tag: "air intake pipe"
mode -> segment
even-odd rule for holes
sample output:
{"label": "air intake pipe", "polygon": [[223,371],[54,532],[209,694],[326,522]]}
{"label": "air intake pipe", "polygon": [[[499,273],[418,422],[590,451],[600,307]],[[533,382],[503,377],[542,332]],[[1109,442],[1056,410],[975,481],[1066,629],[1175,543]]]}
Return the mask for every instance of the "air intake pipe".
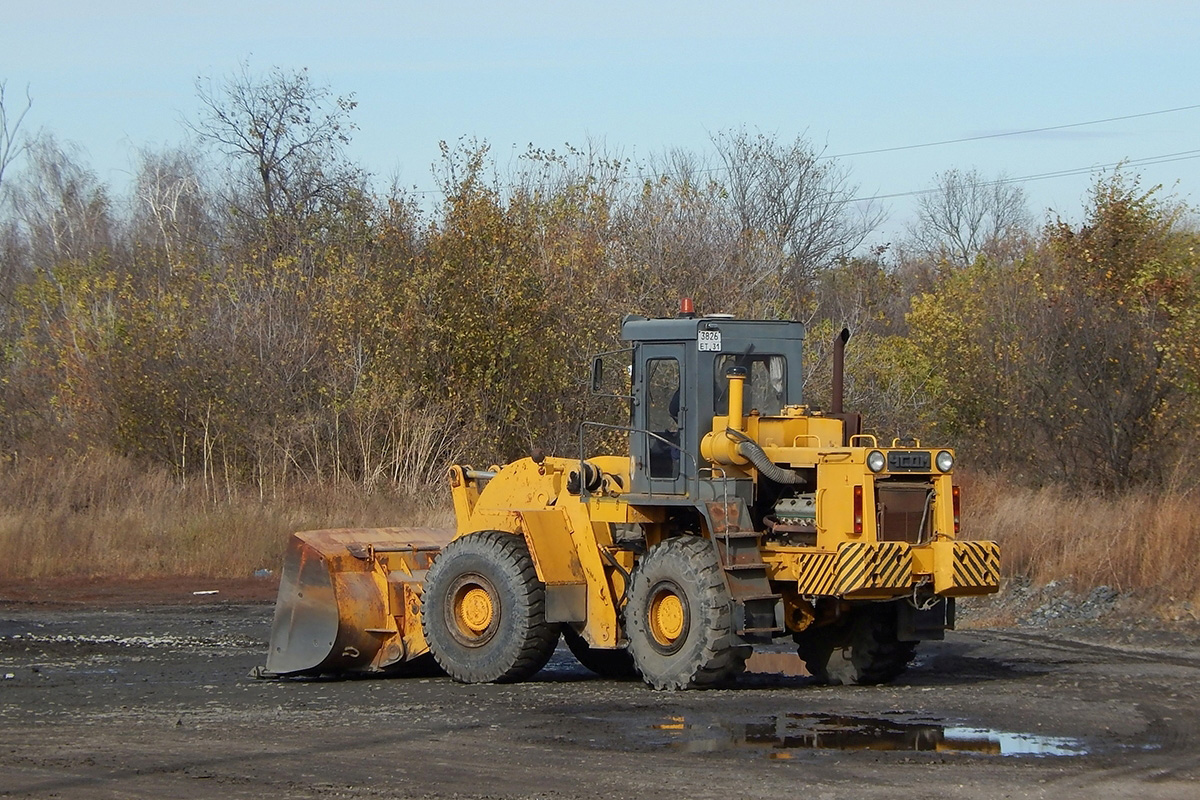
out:
{"label": "air intake pipe", "polygon": [[743,367],[734,366],[725,371],[728,382],[728,427],[735,431],[741,431],[743,427],[744,393],[746,380],[749,372]]}
{"label": "air intake pipe", "polygon": [[804,481],[800,475],[794,471],[780,466],[772,462],[760,445],[753,439],[744,433],[731,429],[726,429],[726,436],[739,441],[735,451],[747,460],[758,470],[760,474],[777,483],[784,484],[798,484]]}

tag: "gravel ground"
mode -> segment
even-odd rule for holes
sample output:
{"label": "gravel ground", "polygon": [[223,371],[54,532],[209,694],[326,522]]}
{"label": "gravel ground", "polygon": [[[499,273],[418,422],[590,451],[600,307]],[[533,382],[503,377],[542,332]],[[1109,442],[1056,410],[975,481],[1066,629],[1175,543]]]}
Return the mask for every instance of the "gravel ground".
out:
{"label": "gravel ground", "polygon": [[[271,616],[270,581],[173,583],[51,592],[0,586],[0,797],[122,798],[291,797],[304,798],[589,798],[610,797],[771,798],[799,793],[816,798],[881,797],[1197,798],[1200,794],[1200,643],[1195,626],[1128,624],[1111,613],[1122,601],[1100,592],[1067,601],[1053,591],[1024,604],[1027,624],[952,632],[944,642],[923,644],[911,669],[895,684],[883,687],[816,687],[782,645],[732,689],[680,693],[654,692],[640,683],[595,679],[562,648],[536,680],[524,684],[464,686],[443,678],[330,681],[260,681],[248,676],[263,660]],[[971,606],[967,623],[1017,608],[1010,594],[1003,609]]]}

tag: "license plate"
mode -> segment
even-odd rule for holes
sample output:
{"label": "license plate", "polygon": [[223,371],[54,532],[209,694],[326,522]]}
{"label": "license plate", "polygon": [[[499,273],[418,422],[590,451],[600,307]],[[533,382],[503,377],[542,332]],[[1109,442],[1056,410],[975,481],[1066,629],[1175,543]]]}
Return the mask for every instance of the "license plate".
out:
{"label": "license plate", "polygon": [[889,471],[930,471],[931,461],[930,453],[926,451],[890,451],[887,457]]}
{"label": "license plate", "polygon": [[722,348],[722,341],[721,332],[716,330],[702,330],[698,332],[698,347],[699,351],[706,351],[719,352]]}

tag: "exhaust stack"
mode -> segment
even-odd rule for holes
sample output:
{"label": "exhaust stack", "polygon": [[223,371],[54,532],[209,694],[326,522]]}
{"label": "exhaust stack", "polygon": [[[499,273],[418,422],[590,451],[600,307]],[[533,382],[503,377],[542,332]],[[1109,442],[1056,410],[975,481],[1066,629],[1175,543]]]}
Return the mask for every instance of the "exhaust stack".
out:
{"label": "exhaust stack", "polygon": [[831,415],[840,415],[844,413],[843,407],[844,391],[844,365],[845,345],[851,334],[847,328],[843,328],[835,338],[833,347]]}

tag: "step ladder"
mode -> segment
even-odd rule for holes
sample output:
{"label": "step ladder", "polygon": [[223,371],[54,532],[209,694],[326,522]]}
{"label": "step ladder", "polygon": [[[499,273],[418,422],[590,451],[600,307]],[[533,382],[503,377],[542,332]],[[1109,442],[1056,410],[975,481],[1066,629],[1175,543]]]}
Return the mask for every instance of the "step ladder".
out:
{"label": "step ladder", "polygon": [[737,500],[730,502],[713,501],[707,504],[710,519],[713,525],[712,538],[733,599],[734,631],[747,642],[767,642],[784,632],[782,595],[772,591],[767,574],[767,564],[761,560],[760,546],[762,534],[753,530],[744,503]]}

